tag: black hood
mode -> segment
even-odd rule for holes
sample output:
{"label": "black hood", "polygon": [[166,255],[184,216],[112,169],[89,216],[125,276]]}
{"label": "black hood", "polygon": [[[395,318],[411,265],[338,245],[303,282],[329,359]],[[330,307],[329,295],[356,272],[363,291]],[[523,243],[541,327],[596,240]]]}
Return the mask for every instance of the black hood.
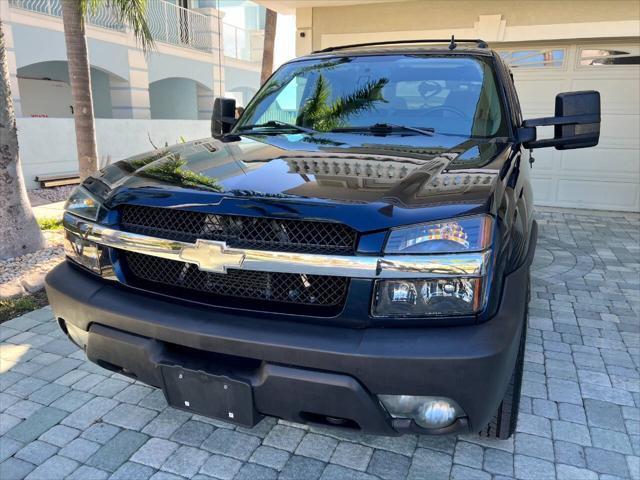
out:
{"label": "black hood", "polygon": [[443,217],[490,211],[493,195],[500,181],[500,173],[511,149],[509,143],[494,139],[490,141],[450,136],[380,135],[358,134],[332,135],[266,135],[246,137],[226,142],[209,138],[157,150],[121,161],[104,169],[98,178],[108,186],[107,201],[109,207],[123,203],[152,204],[175,207],[196,207],[249,198],[254,203],[274,204],[274,200],[320,206],[360,206],[363,212],[373,209],[391,218],[383,209],[420,210],[423,221],[431,217]]}

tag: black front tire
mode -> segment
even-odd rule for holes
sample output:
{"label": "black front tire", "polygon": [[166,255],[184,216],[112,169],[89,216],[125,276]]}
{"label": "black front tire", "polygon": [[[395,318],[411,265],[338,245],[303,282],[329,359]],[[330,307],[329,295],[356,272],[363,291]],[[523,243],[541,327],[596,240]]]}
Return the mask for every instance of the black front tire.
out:
{"label": "black front tire", "polygon": [[479,436],[500,439],[507,439],[514,433],[516,428],[519,409],[523,373],[526,336],[528,321],[528,305],[525,310],[525,314],[519,348],[515,366],[508,387],[495,415],[486,427],[479,432]]}

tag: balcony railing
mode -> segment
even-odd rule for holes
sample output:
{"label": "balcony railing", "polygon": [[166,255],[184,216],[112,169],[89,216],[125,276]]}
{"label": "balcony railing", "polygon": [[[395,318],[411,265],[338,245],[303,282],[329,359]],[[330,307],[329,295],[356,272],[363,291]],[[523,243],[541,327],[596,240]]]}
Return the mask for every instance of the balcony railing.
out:
{"label": "balcony railing", "polygon": [[[147,7],[147,19],[153,38],[157,41],[204,51],[212,51],[212,37],[210,17],[188,9],[183,8],[163,0],[148,0]],[[18,8],[56,17],[62,17],[61,0],[9,0],[12,6]],[[125,31],[125,26],[118,22],[117,17],[110,8],[101,7],[94,13],[90,13],[87,17],[87,22],[92,25],[113,30]]]}
{"label": "balcony railing", "polygon": [[[62,8],[60,0],[9,0],[10,5],[14,7],[56,17],[62,17]],[[124,31],[125,27],[118,21],[117,17],[110,8],[100,7],[94,13],[90,13],[87,17],[87,22],[92,25],[118,31]]]}
{"label": "balcony railing", "polygon": [[258,30],[249,30],[231,25],[223,22],[223,38],[224,52],[225,56],[246,61],[257,62],[261,61],[264,38],[264,31]]}
{"label": "balcony railing", "polygon": [[176,45],[188,47],[204,51],[212,51],[212,37],[210,17],[162,0],[148,0],[147,11],[149,27],[155,40]]}

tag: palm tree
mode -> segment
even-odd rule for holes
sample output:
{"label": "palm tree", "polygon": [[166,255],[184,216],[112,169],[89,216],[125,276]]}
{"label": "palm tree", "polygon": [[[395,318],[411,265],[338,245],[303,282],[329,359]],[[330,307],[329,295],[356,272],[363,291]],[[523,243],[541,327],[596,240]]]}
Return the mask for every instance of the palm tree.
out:
{"label": "palm tree", "polygon": [[94,12],[100,7],[110,8],[117,18],[118,22],[129,25],[144,51],[146,51],[153,46],[153,38],[146,20],[147,0],[62,0],[62,10],[71,88],[74,105],[74,113],[76,140],[80,178],[84,179],[97,169],[98,163],[93,106],[91,88],[90,68],[85,28],[85,17],[90,11]]}
{"label": "palm tree", "polygon": [[274,50],[276,30],[277,20],[277,12],[270,9],[266,9],[265,26],[265,32],[263,48],[263,54],[261,72],[261,84],[263,84],[271,75],[273,68]]}
{"label": "palm tree", "polygon": [[0,166],[0,260],[14,257],[33,252],[44,246],[44,239],[33,214],[27,195],[19,159],[18,143],[15,114],[12,100],[2,20],[0,20],[0,100]]}

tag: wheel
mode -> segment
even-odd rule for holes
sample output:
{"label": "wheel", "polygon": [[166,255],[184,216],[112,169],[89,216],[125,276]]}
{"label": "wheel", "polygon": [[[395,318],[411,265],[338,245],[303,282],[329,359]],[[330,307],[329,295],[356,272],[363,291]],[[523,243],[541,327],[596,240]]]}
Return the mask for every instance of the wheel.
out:
{"label": "wheel", "polygon": [[485,428],[479,432],[479,436],[502,439],[508,439],[515,431],[519,408],[524,361],[525,341],[526,337],[527,315],[525,315],[525,322],[523,327],[517,359],[511,379],[506,392],[499,406],[495,415]]}
{"label": "wheel", "polygon": [[[513,373],[506,392],[494,416],[487,426],[479,432],[479,436],[500,439],[507,439],[514,433],[516,428],[519,409],[524,362],[524,358],[526,335],[528,320],[528,305],[526,306],[524,320],[518,353]],[[530,290],[528,287],[527,297],[528,299]]]}

